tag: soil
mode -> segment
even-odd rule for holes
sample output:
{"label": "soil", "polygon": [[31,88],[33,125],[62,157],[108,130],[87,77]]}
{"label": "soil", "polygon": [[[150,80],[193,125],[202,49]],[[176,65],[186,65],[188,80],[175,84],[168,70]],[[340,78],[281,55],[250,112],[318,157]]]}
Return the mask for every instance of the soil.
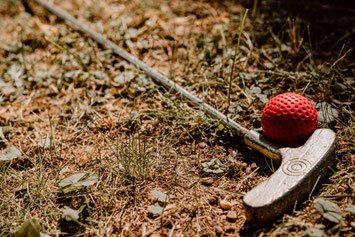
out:
{"label": "soil", "polygon": [[[328,236],[353,236],[354,232],[354,120],[354,85],[355,66],[353,60],[354,27],[347,23],[330,29],[333,33],[326,38],[313,37],[316,32],[324,32],[325,27],[306,14],[302,16],[298,7],[285,6],[276,1],[254,3],[246,1],[183,1],[65,0],[54,3],[108,38],[127,51],[247,128],[261,132],[260,121],[263,108],[269,99],[283,92],[301,93],[313,102],[321,118],[318,127],[327,127],[338,133],[337,162],[330,168],[327,177],[315,187],[310,197],[269,223],[258,225],[246,222],[242,199],[245,194],[272,174],[278,167],[270,159],[249,148],[228,128],[191,105],[178,94],[157,84],[148,76],[87,36],[75,30],[31,1],[5,0],[0,3],[0,145],[2,158],[8,148],[15,147],[22,154],[11,160],[0,162],[1,177],[0,186],[0,236],[12,236],[29,218],[40,220],[40,233],[55,236],[309,236],[310,229]],[[339,205],[341,219],[337,222],[331,221],[313,205],[318,197]],[[331,16],[334,21],[341,15],[348,22],[354,20],[351,9],[338,6],[339,12]],[[249,9],[241,35],[240,30],[242,16]],[[160,200],[154,190],[167,195],[168,200]],[[81,183],[73,179],[72,174],[82,174]],[[73,185],[62,184],[67,177]]]}

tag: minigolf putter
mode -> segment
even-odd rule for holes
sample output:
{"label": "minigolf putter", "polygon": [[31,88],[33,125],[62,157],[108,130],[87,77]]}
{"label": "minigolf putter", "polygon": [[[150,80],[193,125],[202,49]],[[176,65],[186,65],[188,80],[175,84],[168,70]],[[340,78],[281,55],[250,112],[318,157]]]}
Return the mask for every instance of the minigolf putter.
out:
{"label": "minigolf putter", "polygon": [[335,161],[336,135],[331,129],[316,129],[304,144],[295,148],[287,147],[283,147],[275,144],[260,134],[254,131],[246,129],[220,112],[187,91],[168,78],[158,72],[116,45],[102,35],[94,31],[84,24],[76,19],[66,12],[58,8],[44,0],[32,0],[54,14],[69,23],[70,26],[85,33],[105,47],[112,50],[116,54],[139,68],[154,79],[158,83],[179,93],[194,104],[202,109],[209,115],[220,120],[224,124],[231,128],[238,135],[244,140],[244,143],[276,161],[280,163],[279,169],[263,182],[254,188],[245,195],[243,201],[246,213],[247,221],[260,222],[269,222],[293,207],[297,203],[301,202],[304,198],[311,194],[314,188],[328,171],[328,167],[332,165]]}

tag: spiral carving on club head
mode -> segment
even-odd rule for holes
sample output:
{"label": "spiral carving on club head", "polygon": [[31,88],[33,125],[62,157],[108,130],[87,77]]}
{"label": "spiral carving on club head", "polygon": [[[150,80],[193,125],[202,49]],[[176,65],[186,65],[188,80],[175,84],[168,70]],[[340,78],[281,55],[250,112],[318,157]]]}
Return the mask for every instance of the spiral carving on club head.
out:
{"label": "spiral carving on club head", "polygon": [[286,162],[282,167],[283,172],[287,174],[287,175],[296,176],[305,174],[309,169],[311,164],[306,160],[302,158],[295,158]]}

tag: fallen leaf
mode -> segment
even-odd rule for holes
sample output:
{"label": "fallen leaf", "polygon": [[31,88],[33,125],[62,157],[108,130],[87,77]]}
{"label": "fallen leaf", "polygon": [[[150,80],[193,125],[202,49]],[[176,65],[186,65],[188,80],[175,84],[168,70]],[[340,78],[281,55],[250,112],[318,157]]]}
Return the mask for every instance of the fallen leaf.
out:
{"label": "fallen leaf", "polygon": [[94,176],[91,176],[84,180],[76,183],[75,185],[80,186],[90,186],[98,182],[98,176],[96,175],[92,175]]}
{"label": "fallen leaf", "polygon": [[335,223],[339,223],[342,219],[342,213],[340,207],[336,204],[332,202],[325,200],[321,198],[319,198],[314,201],[314,207],[322,214],[324,218],[330,221]]}
{"label": "fallen leaf", "polygon": [[133,87],[137,88],[140,91],[146,91],[148,89],[154,88],[155,86],[155,85],[152,81],[147,75],[143,74],[139,74],[135,79],[135,84],[134,82]]}
{"label": "fallen leaf", "polygon": [[259,75],[259,73],[255,72],[251,73],[239,73],[239,77],[240,75],[241,79],[246,80],[251,80],[257,78]]}
{"label": "fallen leaf", "polygon": [[253,97],[254,93],[263,103],[267,104],[269,100],[267,96],[268,95],[263,94],[261,88],[256,86],[252,85],[249,90],[247,87],[246,92],[246,93],[252,97]]}
{"label": "fallen leaf", "polygon": [[150,214],[150,215],[155,216],[159,216],[163,213],[164,209],[165,208],[161,207],[157,202],[155,205],[150,205],[147,209]]}
{"label": "fallen leaf", "polygon": [[62,189],[62,192],[65,194],[72,192],[74,192],[80,190],[84,188],[84,186],[72,185],[71,185],[67,187]]}
{"label": "fallen leaf", "polygon": [[65,206],[63,210],[63,217],[64,217],[66,221],[77,220],[79,219],[80,209],[79,210],[75,210],[69,207]]}
{"label": "fallen leaf", "polygon": [[215,158],[210,161],[206,162],[204,162],[201,164],[203,168],[203,171],[207,173],[211,173],[218,174],[222,173],[226,171],[226,167],[224,165],[220,160]]}
{"label": "fallen leaf", "polygon": [[31,219],[27,220],[15,234],[15,237],[40,237],[40,224],[38,220],[36,219]]}
{"label": "fallen leaf", "polygon": [[71,175],[64,179],[60,182],[59,181],[59,186],[62,187],[63,187],[74,184],[76,183],[86,175],[87,175],[87,172],[81,172],[83,173],[79,173]]}
{"label": "fallen leaf", "polygon": [[0,160],[6,161],[11,160],[17,159],[21,154],[21,153],[17,148],[13,147],[9,147],[5,152],[5,154],[1,155],[0,156]]}
{"label": "fallen leaf", "polygon": [[90,186],[98,182],[98,177],[95,175],[91,176],[86,179],[82,180],[87,174],[87,172],[81,172],[83,173],[74,174],[62,180],[59,184],[60,187],[63,187],[62,191],[66,194],[67,193],[79,190],[87,186]]}
{"label": "fallen leaf", "polygon": [[130,81],[135,78],[135,73],[131,70],[125,70],[125,71],[115,77],[114,77],[113,81],[117,83],[122,84],[126,83]]}
{"label": "fallen leaf", "polygon": [[349,204],[345,209],[345,211],[349,212],[354,215],[355,215],[355,205],[353,205]]}
{"label": "fallen leaf", "polygon": [[326,102],[324,102],[317,104],[316,107],[319,121],[327,123],[333,122],[338,116],[339,114],[337,109],[333,108],[330,104]]}
{"label": "fallen leaf", "polygon": [[249,90],[248,88],[246,91],[250,96],[253,96],[253,94],[257,95],[261,93],[262,92],[261,88],[254,85],[252,85]]}
{"label": "fallen leaf", "polygon": [[166,203],[168,200],[168,196],[166,194],[159,191],[154,190],[152,191],[151,192],[152,196],[158,200],[159,202]]}

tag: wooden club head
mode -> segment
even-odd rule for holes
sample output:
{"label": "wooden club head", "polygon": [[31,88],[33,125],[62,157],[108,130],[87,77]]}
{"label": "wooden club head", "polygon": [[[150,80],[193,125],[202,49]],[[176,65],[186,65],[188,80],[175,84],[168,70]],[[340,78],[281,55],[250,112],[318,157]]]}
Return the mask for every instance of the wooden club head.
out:
{"label": "wooden club head", "polygon": [[336,134],[331,129],[317,129],[309,138],[305,144],[296,148],[283,147],[277,149],[281,155],[281,163],[277,171],[266,180],[254,188],[245,195],[243,200],[248,222],[255,222],[262,223],[271,221],[288,210],[292,208],[299,203],[308,195],[310,195],[319,181],[327,173],[328,169],[335,161]]}

